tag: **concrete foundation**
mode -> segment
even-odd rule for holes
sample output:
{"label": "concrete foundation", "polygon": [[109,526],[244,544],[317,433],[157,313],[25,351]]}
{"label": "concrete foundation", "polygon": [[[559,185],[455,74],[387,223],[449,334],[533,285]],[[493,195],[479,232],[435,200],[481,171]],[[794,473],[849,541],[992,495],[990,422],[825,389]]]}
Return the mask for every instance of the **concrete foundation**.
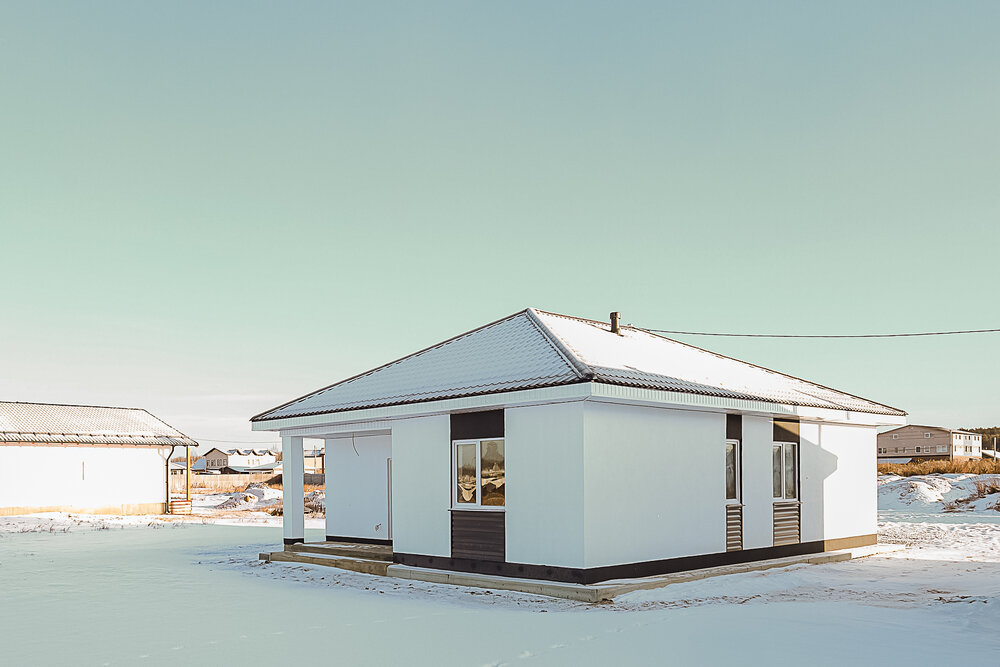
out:
{"label": "concrete foundation", "polygon": [[289,545],[284,551],[260,554],[260,559],[265,561],[296,562],[335,567],[351,571],[436,583],[499,590],[507,590],[593,603],[601,602],[632,591],[654,589],[677,583],[719,576],[784,567],[800,564],[819,564],[839,562],[902,550],[904,546],[883,544],[828,552],[749,562],[636,579],[616,580],[587,585],[505,577],[415,567],[391,563],[391,553],[387,547],[327,543],[321,544]]}

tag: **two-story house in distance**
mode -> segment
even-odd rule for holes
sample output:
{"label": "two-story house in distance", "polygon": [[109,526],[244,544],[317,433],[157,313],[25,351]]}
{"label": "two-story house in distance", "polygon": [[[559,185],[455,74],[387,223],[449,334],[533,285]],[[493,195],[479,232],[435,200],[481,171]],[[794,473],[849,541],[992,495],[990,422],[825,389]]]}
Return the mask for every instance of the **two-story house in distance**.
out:
{"label": "two-story house in distance", "polygon": [[898,459],[913,459],[918,458],[950,460],[982,459],[981,435],[971,432],[940,427],[917,425],[907,425],[880,433],[877,437],[877,460],[881,462]]}

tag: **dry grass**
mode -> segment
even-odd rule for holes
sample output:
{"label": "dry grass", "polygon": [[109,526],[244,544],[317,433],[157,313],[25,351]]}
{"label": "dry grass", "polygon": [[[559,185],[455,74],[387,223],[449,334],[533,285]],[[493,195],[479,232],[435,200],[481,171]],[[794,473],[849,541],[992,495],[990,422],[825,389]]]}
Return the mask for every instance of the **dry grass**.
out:
{"label": "dry grass", "polygon": [[[304,487],[304,491],[308,493],[316,491],[325,491],[325,485],[305,484]],[[274,483],[272,484],[267,484],[267,486],[273,489],[280,490],[284,489],[281,483]]]}
{"label": "dry grass", "polygon": [[916,475],[969,473],[974,474],[1000,474],[1000,460],[990,459],[955,461],[943,460],[926,460],[900,464],[884,463],[877,466],[879,474],[894,474],[906,477]]}

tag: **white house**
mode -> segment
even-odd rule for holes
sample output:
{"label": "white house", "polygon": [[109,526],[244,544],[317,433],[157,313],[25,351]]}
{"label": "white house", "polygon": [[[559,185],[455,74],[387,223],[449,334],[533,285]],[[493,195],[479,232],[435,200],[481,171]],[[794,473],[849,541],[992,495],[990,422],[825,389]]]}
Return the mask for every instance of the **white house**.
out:
{"label": "white house", "polygon": [[283,441],[284,543],[303,542],[302,438],[325,439],[327,540],[391,544],[395,562],[413,566],[585,583],[872,544],[876,542],[876,427],[904,423],[904,411],[629,327],[583,319],[528,309],[252,417],[253,430],[279,432]]}
{"label": "white house", "polygon": [[243,468],[256,467],[274,463],[278,460],[276,453],[268,449],[238,449],[222,450],[214,448],[205,453],[206,470],[220,470],[224,468]]}
{"label": "white house", "polygon": [[144,514],[165,512],[168,495],[168,460],[176,447],[196,447],[197,443],[142,409],[12,402],[0,402],[0,516],[49,511],[69,511],[91,513]]}

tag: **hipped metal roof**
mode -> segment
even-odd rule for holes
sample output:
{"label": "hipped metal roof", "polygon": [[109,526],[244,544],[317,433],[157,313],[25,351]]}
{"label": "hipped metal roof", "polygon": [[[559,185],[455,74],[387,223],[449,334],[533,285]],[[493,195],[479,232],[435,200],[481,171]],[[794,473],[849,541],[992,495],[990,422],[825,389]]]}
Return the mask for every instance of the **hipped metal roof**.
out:
{"label": "hipped metal roof", "polygon": [[0,442],[23,442],[69,444],[111,444],[165,446],[198,446],[196,442],[149,413],[145,409],[15,402],[0,402]]}
{"label": "hipped metal roof", "polygon": [[611,332],[609,323],[550,313],[529,308],[401,359],[317,391],[256,416],[251,421],[321,414],[576,383],[590,382],[783,404],[899,416],[906,415],[904,411],[660,336],[636,327],[621,326],[620,335]]}

